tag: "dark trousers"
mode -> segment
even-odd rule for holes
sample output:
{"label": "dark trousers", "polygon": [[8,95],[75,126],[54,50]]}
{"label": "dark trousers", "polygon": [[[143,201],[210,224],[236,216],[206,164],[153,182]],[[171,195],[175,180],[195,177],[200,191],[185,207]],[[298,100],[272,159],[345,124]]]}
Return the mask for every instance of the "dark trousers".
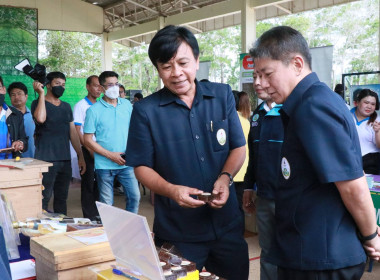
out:
{"label": "dark trousers", "polygon": [[52,162],[53,166],[49,167],[49,171],[47,173],[43,173],[42,183],[45,189],[42,192],[43,197],[42,202],[42,207],[44,210],[48,210],[48,205],[51,197],[54,193],[53,209],[55,213],[67,214],[67,205],[66,203],[68,195],[68,191],[70,182],[72,175],[71,160],[65,161],[56,161]]}
{"label": "dark trousers", "polygon": [[304,271],[278,267],[278,280],[357,280],[361,279],[362,275],[363,275],[366,263],[363,263],[358,265],[339,269],[335,270],[311,271]]}
{"label": "dark trousers", "polygon": [[82,146],[82,151],[83,155],[86,165],[86,171],[81,177],[81,203],[82,207],[83,217],[88,218],[92,218],[99,215],[95,202],[99,200],[99,193],[95,177],[94,163],[94,159],[86,148]]}
{"label": "dark trousers", "polygon": [[198,270],[202,271],[203,266],[208,271],[218,276],[231,280],[247,280],[249,273],[249,267],[248,246],[243,236],[240,226],[233,229],[225,234],[217,240],[201,242],[184,242],[168,241],[155,237],[156,246],[160,247],[163,243],[167,242],[173,245],[181,252],[183,257],[191,261],[195,262]]}

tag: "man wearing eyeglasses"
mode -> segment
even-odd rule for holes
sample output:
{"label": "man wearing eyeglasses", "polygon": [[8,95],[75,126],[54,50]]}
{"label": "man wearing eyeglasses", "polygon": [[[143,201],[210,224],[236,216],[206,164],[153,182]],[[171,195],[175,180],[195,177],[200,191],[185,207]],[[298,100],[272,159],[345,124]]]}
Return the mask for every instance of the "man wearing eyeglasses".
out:
{"label": "man wearing eyeglasses", "polygon": [[[86,147],[94,151],[96,180],[97,179],[99,191],[99,198],[101,202],[111,205],[113,204],[113,187],[115,176],[123,187],[126,198],[126,210],[134,213],[138,212],[140,196],[138,185],[133,168],[125,165],[125,160],[124,153],[126,149],[132,106],[130,101],[119,97],[119,91],[118,74],[112,71],[104,71],[99,75],[99,80],[104,96],[87,110],[86,115],[84,129],[84,143]],[[96,143],[93,139],[94,134],[96,137]]]}

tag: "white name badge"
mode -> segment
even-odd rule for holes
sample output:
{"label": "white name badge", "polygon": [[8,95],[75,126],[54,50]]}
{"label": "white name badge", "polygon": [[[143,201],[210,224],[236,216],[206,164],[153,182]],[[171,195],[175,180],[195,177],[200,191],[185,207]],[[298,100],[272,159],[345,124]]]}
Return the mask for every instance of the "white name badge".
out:
{"label": "white name badge", "polygon": [[217,140],[219,144],[223,146],[224,144],[225,146],[226,140],[226,133],[224,129],[219,129],[216,134]]}
{"label": "white name badge", "polygon": [[282,174],[285,179],[289,179],[291,172],[290,166],[288,160],[284,157],[283,157],[281,162],[281,166]]}

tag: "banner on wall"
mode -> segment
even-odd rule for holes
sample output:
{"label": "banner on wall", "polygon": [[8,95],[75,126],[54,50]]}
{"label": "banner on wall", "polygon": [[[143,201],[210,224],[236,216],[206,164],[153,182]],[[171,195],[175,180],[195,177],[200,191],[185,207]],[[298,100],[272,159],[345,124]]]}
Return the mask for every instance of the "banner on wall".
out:
{"label": "banner on wall", "polygon": [[253,60],[249,54],[247,53],[241,53],[240,56],[240,89],[241,91],[244,87],[243,83],[244,84],[253,84],[253,75],[254,65]]}

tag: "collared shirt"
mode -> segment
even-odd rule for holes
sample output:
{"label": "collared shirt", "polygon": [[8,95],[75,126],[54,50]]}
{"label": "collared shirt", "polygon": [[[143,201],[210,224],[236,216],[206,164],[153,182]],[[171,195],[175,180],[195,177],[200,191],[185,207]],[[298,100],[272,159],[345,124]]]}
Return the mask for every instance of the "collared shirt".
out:
{"label": "collared shirt", "polygon": [[[368,125],[369,117],[366,118],[360,121],[358,121],[358,120],[355,113],[357,107],[355,107],[350,110],[353,116],[356,127],[358,133],[360,144],[362,156],[363,156],[370,153],[376,153],[380,152],[380,150],[376,145],[375,132],[373,129],[373,124]],[[378,116],[375,121],[380,122],[380,118]]]}
{"label": "collared shirt", "polygon": [[274,249],[270,253],[270,261],[280,266],[300,270],[326,270],[343,268],[359,264],[366,261],[366,255],[360,242],[357,237],[355,222],[345,206],[334,182],[355,179],[363,176],[362,161],[358,136],[350,113],[338,95],[333,93],[325,84],[320,82],[316,74],[312,72],[298,84],[284,103],[281,111],[285,132],[284,142],[282,148],[281,173],[276,194],[276,240]]}
{"label": "collared shirt", "polygon": [[33,119],[33,117],[30,110],[26,106],[26,111],[23,115],[25,131],[26,135],[29,137],[28,140],[28,149],[26,152],[22,153],[22,157],[26,158],[24,157],[34,158],[35,148],[34,141],[35,123]]}
{"label": "collared shirt", "polygon": [[[245,145],[244,136],[236,110],[231,88],[227,85],[212,83],[196,83],[196,92],[191,109],[166,87],[136,103],[133,110],[126,160],[127,164],[131,166],[146,166],[152,168],[161,176],[170,183],[192,187],[208,192],[213,191],[213,186],[231,150]],[[229,198],[223,209],[215,210],[206,205],[195,209],[186,209],[179,206],[175,201],[159,195],[155,195],[155,212],[154,231],[157,236],[166,240],[175,240],[192,242],[212,240],[241,223],[234,187],[231,185]]]}
{"label": "collared shirt", "polygon": [[[84,133],[91,134],[95,134],[97,143],[108,151],[125,153],[126,148],[129,128],[132,111],[132,106],[129,100],[117,98],[117,106],[115,107],[102,99],[101,99],[89,108],[87,108],[84,129]],[[126,166],[122,166],[97,153],[94,153],[95,165],[95,169],[119,169],[126,168]]]}
{"label": "collared shirt", "polygon": [[[85,98],[81,100],[74,106],[73,115],[74,119],[74,123],[76,126],[80,126],[80,130],[83,135],[83,131],[86,115],[88,108],[94,104],[96,104],[90,101],[87,96]],[[96,141],[96,137],[94,136],[93,135],[93,140]]]}
{"label": "collared shirt", "polygon": [[251,121],[251,126],[248,139],[249,151],[249,162],[246,174],[244,180],[244,184],[246,189],[254,188],[254,183],[257,187],[257,195],[266,199],[274,199],[275,195],[275,191],[278,183],[278,179],[280,168],[281,150],[284,134],[282,120],[279,111],[282,105],[272,104],[272,109],[269,108],[265,101],[254,111]]}

